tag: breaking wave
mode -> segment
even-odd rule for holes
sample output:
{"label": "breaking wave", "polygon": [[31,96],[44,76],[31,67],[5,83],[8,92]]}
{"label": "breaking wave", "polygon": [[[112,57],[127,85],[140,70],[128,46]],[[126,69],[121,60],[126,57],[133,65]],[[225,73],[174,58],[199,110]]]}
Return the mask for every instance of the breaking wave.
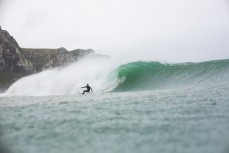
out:
{"label": "breaking wave", "polygon": [[158,62],[152,62],[140,61],[124,64],[120,64],[111,60],[110,58],[88,57],[66,67],[43,71],[43,72],[22,78],[10,86],[8,90],[3,95],[31,95],[35,96],[52,95],[73,95],[78,94],[82,91],[81,87],[88,83],[93,89],[95,93],[108,92],[137,91],[141,91],[182,87],[191,86],[198,86],[206,84],[215,84],[225,82],[229,83],[229,60],[221,60],[196,63],[166,64]]}

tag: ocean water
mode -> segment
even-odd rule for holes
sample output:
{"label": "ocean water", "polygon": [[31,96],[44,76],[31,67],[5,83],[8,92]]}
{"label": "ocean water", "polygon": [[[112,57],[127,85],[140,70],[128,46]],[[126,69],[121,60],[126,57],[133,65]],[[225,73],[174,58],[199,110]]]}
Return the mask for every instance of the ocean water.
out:
{"label": "ocean water", "polygon": [[[159,62],[139,61],[118,64],[114,64],[108,60],[97,59],[93,57],[82,61],[61,69],[50,70],[21,79],[14,84],[4,93],[0,97],[0,126],[1,152],[24,153],[103,153],[204,153],[229,153],[229,60],[220,60],[197,63],[164,64]],[[88,82],[95,91],[85,95],[81,95],[82,90],[79,88]]]}

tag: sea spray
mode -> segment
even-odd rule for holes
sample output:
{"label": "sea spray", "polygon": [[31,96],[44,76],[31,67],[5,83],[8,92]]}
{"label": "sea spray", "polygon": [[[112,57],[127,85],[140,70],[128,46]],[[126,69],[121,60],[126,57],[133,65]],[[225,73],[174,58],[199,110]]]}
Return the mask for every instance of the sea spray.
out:
{"label": "sea spray", "polygon": [[[25,77],[12,84],[8,90],[3,95],[29,95],[33,96],[56,95],[70,95],[79,94],[81,87],[87,85],[85,84],[90,84],[94,91],[95,92],[99,92],[106,91],[115,87],[116,87],[117,83],[116,77],[114,72],[115,66],[108,57],[89,56],[82,59],[66,67],[57,68],[49,70],[44,71],[40,73]],[[113,74],[114,76],[110,75]]]}

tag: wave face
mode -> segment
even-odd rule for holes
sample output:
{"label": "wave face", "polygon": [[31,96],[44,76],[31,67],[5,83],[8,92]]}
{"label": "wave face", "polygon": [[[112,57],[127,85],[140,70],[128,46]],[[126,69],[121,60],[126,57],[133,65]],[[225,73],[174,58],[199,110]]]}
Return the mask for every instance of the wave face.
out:
{"label": "wave face", "polygon": [[117,76],[119,81],[119,85],[115,89],[114,91],[145,90],[159,89],[179,87],[190,86],[199,86],[205,84],[212,84],[226,82],[228,83],[229,75],[229,60],[220,60],[216,61],[211,61],[199,63],[193,63],[171,64],[164,64],[157,62],[144,62],[140,61],[126,64],[120,66],[117,70]]}
{"label": "wave face", "polygon": [[40,73],[25,77],[12,84],[8,90],[2,95],[30,95],[34,96],[53,95],[71,95],[80,94],[82,91],[81,87],[86,85],[88,83],[93,89],[97,93],[114,91],[112,92],[132,91],[141,91],[161,89],[179,88],[192,86],[199,87],[205,85],[217,85],[224,84],[229,85],[229,60],[221,60],[196,63],[166,64],[155,62],[148,62],[140,61],[124,64],[120,64],[108,58],[88,57],[64,68],[62,68],[44,71]]}

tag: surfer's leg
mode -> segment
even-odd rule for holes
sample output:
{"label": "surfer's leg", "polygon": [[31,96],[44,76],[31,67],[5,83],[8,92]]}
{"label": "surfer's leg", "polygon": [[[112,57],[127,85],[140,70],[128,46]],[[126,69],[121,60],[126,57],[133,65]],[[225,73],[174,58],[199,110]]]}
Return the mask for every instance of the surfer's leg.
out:
{"label": "surfer's leg", "polygon": [[82,94],[86,94],[84,93],[89,92],[89,90],[84,90]]}

